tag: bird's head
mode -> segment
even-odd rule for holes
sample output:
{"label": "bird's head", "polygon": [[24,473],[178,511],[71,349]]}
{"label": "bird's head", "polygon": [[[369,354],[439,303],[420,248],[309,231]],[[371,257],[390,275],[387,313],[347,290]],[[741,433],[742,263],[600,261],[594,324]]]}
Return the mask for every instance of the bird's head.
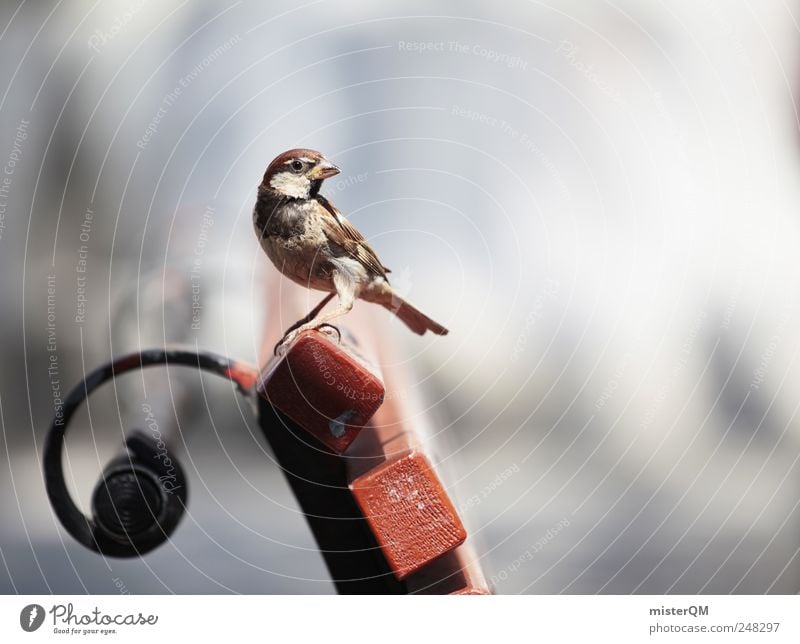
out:
{"label": "bird's head", "polygon": [[336,175],[341,171],[320,153],[314,150],[306,149],[292,149],[281,154],[272,161],[265,172],[262,184],[263,188],[291,198],[307,199],[317,193],[325,179]]}

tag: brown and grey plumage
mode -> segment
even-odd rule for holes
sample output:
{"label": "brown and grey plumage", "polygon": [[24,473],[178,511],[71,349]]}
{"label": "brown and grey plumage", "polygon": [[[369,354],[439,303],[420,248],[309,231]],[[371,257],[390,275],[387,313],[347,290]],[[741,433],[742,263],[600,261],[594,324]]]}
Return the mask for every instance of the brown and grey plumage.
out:
{"label": "brown and grey plumage", "polygon": [[428,331],[445,336],[449,331],[408,303],[392,289],[387,275],[390,271],[382,263],[376,253],[360,233],[319,190],[324,180],[339,173],[339,169],[324,158],[319,152],[308,149],[292,149],[276,157],[268,167],[258,191],[258,197],[253,215],[254,226],[262,247],[274,265],[286,276],[305,287],[338,294],[339,305],[335,310],[317,317],[319,307],[312,312],[314,317],[290,332],[286,340],[307,329],[316,328],[350,311],[356,298],[376,303],[393,312],[414,332],[421,335]]}

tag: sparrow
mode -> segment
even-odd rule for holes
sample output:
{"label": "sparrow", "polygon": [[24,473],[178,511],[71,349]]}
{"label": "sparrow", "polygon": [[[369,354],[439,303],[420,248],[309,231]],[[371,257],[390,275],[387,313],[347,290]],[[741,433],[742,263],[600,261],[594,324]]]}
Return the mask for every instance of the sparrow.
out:
{"label": "sparrow", "polygon": [[[327,296],[304,318],[291,327],[276,348],[290,341],[304,331],[330,325],[330,321],[349,312],[357,298],[380,305],[398,316],[414,333],[421,335],[428,331],[445,336],[449,330],[424,314],[399,295],[391,286],[387,275],[390,271],[361,234],[320,191],[323,181],[338,174],[340,170],[319,152],[311,149],[293,149],[282,153],[268,165],[259,188],[253,215],[253,224],[262,249],[281,273],[293,281],[308,288],[328,292]],[[338,298],[338,307],[323,315],[319,313],[335,294]]]}

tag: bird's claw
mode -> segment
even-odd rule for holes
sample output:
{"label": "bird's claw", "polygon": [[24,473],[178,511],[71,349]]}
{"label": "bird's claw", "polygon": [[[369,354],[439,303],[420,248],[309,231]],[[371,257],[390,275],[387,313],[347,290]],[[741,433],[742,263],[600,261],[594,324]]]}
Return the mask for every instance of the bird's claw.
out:
{"label": "bird's claw", "polygon": [[273,352],[274,356],[277,357],[279,356],[280,350],[283,347],[287,344],[287,340],[288,334],[278,341],[274,347]]}
{"label": "bird's claw", "polygon": [[300,333],[309,330],[317,330],[324,333],[327,335],[333,335],[328,331],[324,331],[324,329],[330,329],[336,333],[336,343],[339,344],[342,336],[339,328],[329,323],[323,323],[317,326],[303,327],[292,329],[286,332],[282,339],[275,345],[273,352],[276,357],[280,355],[281,349],[289,346]]}
{"label": "bird's claw", "polygon": [[275,346],[273,352],[276,357],[280,355],[281,349],[290,345],[303,329],[299,325],[295,325],[289,328],[279,342]]}
{"label": "bird's claw", "polygon": [[336,342],[338,345],[341,341],[342,336],[339,328],[329,323],[324,323],[317,327],[316,326],[317,330],[321,331],[326,327],[336,332]]}

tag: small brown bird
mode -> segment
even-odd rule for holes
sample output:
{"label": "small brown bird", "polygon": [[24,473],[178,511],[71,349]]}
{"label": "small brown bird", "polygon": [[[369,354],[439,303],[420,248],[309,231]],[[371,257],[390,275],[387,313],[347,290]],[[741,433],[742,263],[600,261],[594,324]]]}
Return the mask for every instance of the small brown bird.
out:
{"label": "small brown bird", "polygon": [[[437,335],[446,335],[448,330],[408,303],[391,288],[387,277],[388,269],[381,262],[375,252],[355,227],[319,191],[324,180],[339,173],[339,169],[316,151],[308,149],[292,149],[276,157],[266,169],[253,213],[253,223],[262,248],[281,273],[301,285],[329,293],[311,313],[288,330],[280,344],[289,341],[303,331],[317,328],[350,311],[356,298],[379,304],[394,313],[414,332],[421,335],[430,330]],[[335,310],[320,316],[319,312],[336,293],[339,305]]]}

